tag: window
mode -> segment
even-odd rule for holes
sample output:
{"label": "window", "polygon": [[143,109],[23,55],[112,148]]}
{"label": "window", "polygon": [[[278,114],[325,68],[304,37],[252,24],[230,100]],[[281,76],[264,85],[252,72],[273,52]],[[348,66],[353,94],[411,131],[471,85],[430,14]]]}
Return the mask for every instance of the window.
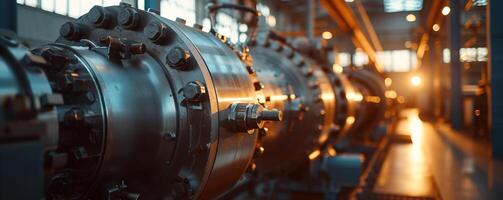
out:
{"label": "window", "polygon": [[171,20],[176,20],[176,18],[180,18],[185,19],[188,26],[192,26],[196,21],[195,2],[195,0],[161,0],[160,4],[161,10],[160,9],[161,16]]}
{"label": "window", "polygon": [[239,38],[238,27],[238,23],[236,19],[225,13],[221,12],[219,12],[216,17],[216,21],[218,22],[215,26],[215,30],[216,28],[217,32],[230,38],[231,42],[236,43],[237,43]]}
{"label": "window", "polygon": [[423,1],[421,0],[384,0],[384,11],[390,13],[394,12],[411,11],[419,11],[421,10],[423,5]]}
{"label": "window", "polygon": [[450,49],[446,48],[444,48],[442,54],[443,52],[442,59],[443,57],[443,62],[446,63],[450,63],[450,58],[451,60],[450,55]]}
{"label": "window", "polygon": [[336,64],[338,64],[343,67],[346,67],[350,65],[351,63],[351,54],[344,52],[342,52],[337,54]]}
{"label": "window", "polygon": [[[472,47],[474,48],[460,48],[460,61],[463,62],[485,62],[487,61],[488,51],[486,47],[476,47],[478,48]],[[442,54],[444,64],[445,63],[450,63],[450,49],[446,48],[444,48]]]}
{"label": "window", "polygon": [[390,50],[388,51],[378,52],[377,54],[377,58],[382,65],[384,70],[384,71],[391,72],[406,72],[415,69],[417,61],[416,60],[416,56],[415,52],[408,50]]}
{"label": "window", "polygon": [[364,65],[369,63],[367,62],[369,62],[367,54],[361,51],[363,50],[360,49],[356,49],[356,51],[354,55],[353,56],[353,63],[354,65],[359,67]]}
{"label": "window", "polygon": [[[115,6],[120,4],[121,0],[17,0],[17,3],[20,4],[41,9],[49,12],[53,12],[62,15],[68,16],[73,18],[77,18],[87,13],[94,5],[107,6]],[[138,5],[144,5],[144,0],[138,0]]]}
{"label": "window", "polygon": [[487,0],[474,0],[473,3],[474,6],[486,6],[487,4]]}
{"label": "window", "polygon": [[257,10],[265,17],[266,21],[267,24],[271,27],[275,27],[276,23],[276,19],[275,16],[271,15],[271,12],[269,7],[268,6],[261,3],[258,3],[256,7]]}

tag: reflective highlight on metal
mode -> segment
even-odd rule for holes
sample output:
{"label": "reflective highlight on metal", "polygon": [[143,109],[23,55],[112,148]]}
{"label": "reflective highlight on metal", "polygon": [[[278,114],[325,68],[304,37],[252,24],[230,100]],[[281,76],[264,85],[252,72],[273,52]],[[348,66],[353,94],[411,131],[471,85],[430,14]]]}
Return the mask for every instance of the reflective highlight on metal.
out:
{"label": "reflective highlight on metal", "polygon": [[206,33],[194,28],[161,17],[157,14],[136,9],[127,4],[111,7],[93,7],[90,12],[74,22],[68,22],[60,28],[61,37],[54,43],[30,50],[23,47],[13,38],[2,36],[0,47],[0,120],[0,140],[15,143],[20,140],[40,141],[43,147],[41,168],[43,167],[45,195],[47,199],[189,199],[206,199],[215,197],[232,188],[245,173],[273,177],[291,172],[291,166],[322,157],[331,149],[335,155],[333,144],[341,138],[364,135],[378,124],[384,111],[384,83],[374,74],[364,71],[337,74],[300,53],[289,45],[268,37],[251,41],[249,47],[231,44],[225,37],[216,33]]}

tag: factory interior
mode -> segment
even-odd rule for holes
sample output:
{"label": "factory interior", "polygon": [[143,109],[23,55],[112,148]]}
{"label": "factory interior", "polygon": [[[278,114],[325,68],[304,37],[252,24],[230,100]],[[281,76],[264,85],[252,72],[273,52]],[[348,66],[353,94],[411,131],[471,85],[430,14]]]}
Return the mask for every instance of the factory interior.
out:
{"label": "factory interior", "polygon": [[466,200],[503,199],[503,94],[496,91],[498,87],[503,88],[503,46],[502,1],[492,0],[16,0],[0,1],[0,200],[45,199],[129,200],[226,199],[249,200],[253,199],[400,200]]}

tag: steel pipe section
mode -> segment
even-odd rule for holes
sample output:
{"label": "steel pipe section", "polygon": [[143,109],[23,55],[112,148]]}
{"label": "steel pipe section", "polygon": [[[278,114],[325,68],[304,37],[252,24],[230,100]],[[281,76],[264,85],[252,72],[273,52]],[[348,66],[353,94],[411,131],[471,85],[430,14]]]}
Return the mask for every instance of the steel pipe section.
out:
{"label": "steel pipe section", "polygon": [[[269,38],[253,41],[248,46],[231,44],[225,36],[201,31],[201,26],[188,27],[182,19],[173,21],[160,17],[155,11],[149,12],[136,9],[127,4],[111,7],[93,7],[89,12],[75,21],[64,24],[60,30],[61,37],[54,43],[28,50],[11,37],[1,35],[0,76],[0,124],[2,145],[28,140],[40,142],[41,161],[37,164],[43,177],[40,184],[47,199],[188,199],[211,199],[232,188],[244,174],[259,174],[268,178],[291,172],[290,168],[312,157],[313,152],[324,152],[328,143],[343,135],[347,135],[357,126],[365,126],[378,109],[358,102],[349,93],[359,93],[364,97],[377,94],[373,85],[356,81],[367,79],[361,76],[336,74],[297,52],[288,45]],[[21,179],[21,183],[29,183],[30,179]],[[12,184],[14,189],[22,186]],[[353,122],[347,123],[352,116]]]}

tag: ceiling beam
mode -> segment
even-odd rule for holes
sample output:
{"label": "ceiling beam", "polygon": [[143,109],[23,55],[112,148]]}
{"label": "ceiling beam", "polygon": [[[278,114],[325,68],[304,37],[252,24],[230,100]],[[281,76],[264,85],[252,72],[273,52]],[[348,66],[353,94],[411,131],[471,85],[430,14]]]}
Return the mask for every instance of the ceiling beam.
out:
{"label": "ceiling beam", "polygon": [[441,10],[446,3],[444,0],[432,0],[432,5],[429,11],[425,25],[425,31],[422,35],[420,39],[416,55],[417,55],[418,67],[420,67],[422,62],[422,60],[427,50],[428,43],[430,38],[432,27],[438,20],[438,19],[441,15]]}
{"label": "ceiling beam", "polygon": [[346,4],[344,0],[320,0],[320,3],[327,12],[331,17],[338,25],[341,29],[343,31],[351,34],[355,45],[360,48],[366,53],[368,57],[370,62],[374,64],[373,66],[375,70],[382,73],[383,72],[381,63],[377,60],[377,54],[375,49],[369,41],[369,40],[362,31],[362,30],[357,21],[356,22],[356,17],[352,11]]}
{"label": "ceiling beam", "polygon": [[366,10],[364,6],[362,4],[360,0],[356,0],[355,2],[358,12],[359,13],[361,17],[368,34],[370,37],[370,39],[374,47],[377,52],[383,51],[383,48],[375,30],[373,27]]}

